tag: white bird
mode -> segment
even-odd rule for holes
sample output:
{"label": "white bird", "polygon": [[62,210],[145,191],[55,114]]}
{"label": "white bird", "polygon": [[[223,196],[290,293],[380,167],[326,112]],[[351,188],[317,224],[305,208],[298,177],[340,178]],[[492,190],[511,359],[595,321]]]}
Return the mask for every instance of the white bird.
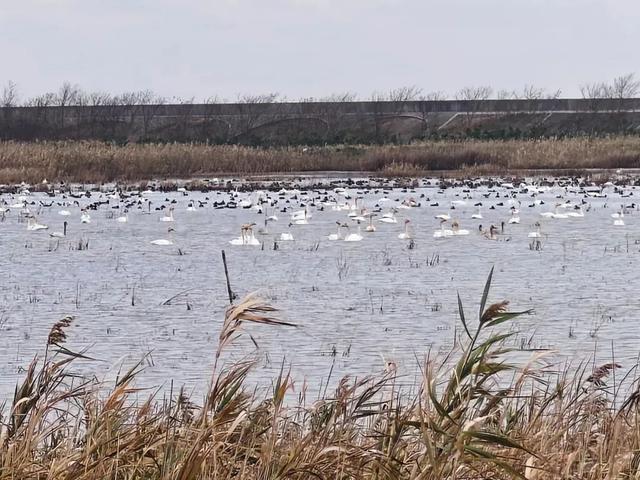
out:
{"label": "white bird", "polygon": [[160,218],[160,221],[165,222],[174,222],[174,218],[173,213],[174,208],[170,206],[169,210],[169,214],[168,216],[166,215]]}
{"label": "white bird", "polygon": [[62,216],[70,216],[71,214],[71,212],[67,210],[63,209],[63,210],[58,211],[58,214]]}
{"label": "white bird", "polygon": [[455,236],[460,236],[469,235],[469,230],[459,228],[459,224],[455,219],[452,223],[452,234]]}
{"label": "white bird", "polygon": [[576,218],[581,218],[585,216],[584,213],[582,206],[581,205],[577,211],[573,210],[575,211],[566,212],[569,217]]}
{"label": "white bird", "polygon": [[471,218],[474,219],[482,219],[483,217],[481,211],[481,207],[479,204],[477,208],[477,213],[471,215]]}
{"label": "white bird", "polygon": [[516,214],[517,210],[514,208],[513,207],[510,219],[508,221],[509,224],[519,224],[520,222],[520,217]]}
{"label": "white bird", "polygon": [[364,238],[363,237],[361,233],[360,225],[358,225],[358,228],[357,233],[351,233],[345,236],[344,241],[347,242],[356,242],[360,241]]}
{"label": "white bird", "polygon": [[447,214],[440,214],[435,216],[436,219],[447,221],[451,219],[451,216]]}
{"label": "white bird", "polygon": [[341,240],[341,235],[340,233],[342,228],[347,226],[339,222],[336,222],[337,226],[337,233],[332,233],[327,236],[328,240],[334,241]]}
{"label": "white bird", "polygon": [[229,242],[231,245],[252,246],[261,246],[260,242],[256,239],[254,235],[253,228],[256,224],[252,223],[250,224],[243,224],[241,227],[241,236],[235,239],[233,239]]}
{"label": "white bird", "polygon": [[373,216],[374,218],[375,214],[368,214],[369,219],[369,223],[365,229],[366,232],[372,233],[376,231],[376,227],[373,224]]}
{"label": "white bird", "polygon": [[535,227],[536,225],[536,231],[528,233],[528,238],[540,238],[542,237],[541,230],[541,226],[539,222],[536,222]]}
{"label": "white bird", "polygon": [[279,239],[282,241],[293,241],[294,239],[292,233],[286,232],[282,232]]}
{"label": "white bird", "polygon": [[63,224],[63,231],[61,232],[53,232],[49,234],[51,237],[58,238],[62,238],[66,237],[67,231],[67,221],[64,221]]}
{"label": "white bird", "polygon": [[118,216],[116,219],[117,222],[122,223],[127,223],[128,221],[128,213],[125,211],[124,215]]}
{"label": "white bird", "polygon": [[393,212],[390,212],[383,214],[379,221],[383,223],[393,223],[393,224],[397,223],[397,220],[394,213]]}
{"label": "white bird", "polygon": [[174,229],[169,227],[168,231],[169,235],[169,239],[159,239],[151,241],[151,244],[159,246],[167,246],[172,245],[174,244],[173,239],[173,233]]}
{"label": "white bird", "polygon": [[411,239],[412,237],[409,231],[409,225],[410,221],[409,219],[405,219],[404,223],[405,227],[403,232],[399,234],[398,233],[398,238],[401,239]]}
{"label": "white bird", "polygon": [[47,229],[49,227],[48,226],[41,224],[38,223],[35,217],[31,216],[28,219],[28,221],[27,230],[34,231]]}
{"label": "white bird", "polygon": [[453,235],[453,231],[449,229],[445,229],[444,226],[447,220],[445,219],[441,219],[440,222],[441,227],[440,229],[435,231],[433,236],[435,237],[433,238],[443,238],[448,237]]}
{"label": "white bird", "polygon": [[86,211],[83,211],[82,215],[81,213],[81,223],[91,223],[91,217]]}

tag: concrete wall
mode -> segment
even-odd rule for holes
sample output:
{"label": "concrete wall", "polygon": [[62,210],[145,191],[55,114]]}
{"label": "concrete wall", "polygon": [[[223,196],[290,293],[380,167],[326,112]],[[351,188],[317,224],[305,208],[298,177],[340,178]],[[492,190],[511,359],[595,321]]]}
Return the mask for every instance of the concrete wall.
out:
{"label": "concrete wall", "polygon": [[449,137],[477,137],[498,138],[609,133],[634,133],[640,130],[640,99],[545,99],[540,100],[430,101],[388,102],[237,104],[71,106],[0,108],[0,138],[21,140],[70,139],[94,139],[119,141],[161,141],[235,143],[263,145],[282,144],[404,142],[422,138]]}

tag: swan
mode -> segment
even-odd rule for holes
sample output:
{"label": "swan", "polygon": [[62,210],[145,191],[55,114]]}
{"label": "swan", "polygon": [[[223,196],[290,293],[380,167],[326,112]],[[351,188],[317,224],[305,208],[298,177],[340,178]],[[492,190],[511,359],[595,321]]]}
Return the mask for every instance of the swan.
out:
{"label": "swan", "polygon": [[537,221],[535,225],[536,227],[536,231],[532,232],[529,232],[528,237],[529,238],[540,238],[542,237],[541,230],[541,224],[538,222]]}
{"label": "swan", "polygon": [[453,231],[449,229],[445,229],[444,224],[448,221],[445,219],[440,219],[440,224],[441,228],[440,229],[435,231],[433,236],[435,237],[433,238],[443,238],[448,237],[453,235]]}
{"label": "swan", "polygon": [[116,218],[116,221],[120,223],[127,223],[128,221],[128,213],[125,211],[124,215],[122,215]]}
{"label": "swan", "polygon": [[481,211],[481,205],[479,205],[478,204],[477,213],[471,215],[471,218],[474,219],[483,219],[483,217]]}
{"label": "swan", "polygon": [[440,214],[435,216],[436,219],[447,221],[451,219],[451,216],[447,214]]}
{"label": "swan", "polygon": [[160,221],[165,222],[174,222],[174,218],[173,213],[174,207],[170,207],[169,210],[169,214],[168,216],[166,215],[160,218]]}
{"label": "swan", "polygon": [[241,236],[228,242],[232,245],[240,245],[244,246],[246,245],[257,246],[261,246],[260,242],[254,237],[253,226],[257,225],[254,223],[249,224],[243,224],[241,227]]}
{"label": "swan", "polygon": [[620,211],[615,213],[611,214],[611,217],[615,219],[620,219],[624,217],[624,212],[622,208]]}
{"label": "swan", "polygon": [[483,232],[483,234],[487,239],[492,240],[497,240],[497,232],[498,228],[493,225],[491,225],[488,231]]}
{"label": "swan", "polygon": [[613,225],[616,226],[624,226],[625,224],[623,219],[621,218],[617,218],[616,220],[615,218]]}
{"label": "swan", "polygon": [[455,219],[452,223],[452,234],[455,236],[460,236],[469,235],[469,230],[459,228],[459,224]]}
{"label": "swan", "polygon": [[81,223],[91,223],[91,217],[84,209],[81,215]]}
{"label": "swan", "polygon": [[51,237],[58,238],[62,238],[66,237],[67,231],[67,221],[64,221],[63,224],[63,231],[61,232],[53,232],[49,234]]}
{"label": "swan", "polygon": [[404,222],[405,227],[403,232],[399,234],[398,233],[398,238],[401,239],[411,239],[412,237],[410,233],[409,232],[409,225],[410,221],[411,220],[407,219]]}
{"label": "swan", "polygon": [[312,217],[308,214],[307,207],[305,207],[304,210],[298,211],[299,212],[294,212],[292,216],[291,217],[292,222],[297,225],[304,225],[308,224],[308,218]]}
{"label": "swan", "polygon": [[151,241],[150,243],[154,245],[161,246],[167,246],[172,245],[174,244],[173,239],[173,235],[174,229],[170,227],[168,230],[169,235],[169,239],[159,239]]}
{"label": "swan", "polygon": [[291,233],[287,232],[282,232],[279,238],[280,241],[293,241],[294,239],[293,235]]}
{"label": "swan", "polygon": [[365,229],[366,232],[372,233],[376,231],[376,227],[373,224],[373,217],[376,215],[371,213],[372,214],[368,214],[369,219],[369,223]]}
{"label": "swan", "polygon": [[397,220],[394,213],[393,212],[390,212],[383,214],[379,221],[383,223],[388,223],[393,224],[397,223]]}
{"label": "swan", "polygon": [[364,238],[363,237],[361,233],[360,225],[358,225],[358,229],[357,233],[351,233],[345,236],[344,241],[347,242],[356,242],[360,241]]}
{"label": "swan", "polygon": [[58,211],[58,214],[62,216],[70,216],[71,214],[71,212],[65,209],[63,209]]}
{"label": "swan", "polygon": [[31,216],[28,219],[28,221],[27,230],[34,231],[48,229],[48,226],[41,224],[38,223],[35,217]]}
{"label": "swan", "polygon": [[348,226],[343,224],[339,222],[336,222],[337,226],[337,233],[333,233],[328,235],[328,240],[334,241],[341,240],[342,238],[340,234],[341,228],[346,227],[348,228]]}
{"label": "swan", "polygon": [[188,208],[187,206],[186,211],[190,212],[194,212],[198,210],[197,209],[193,204],[194,203],[189,203]]}
{"label": "swan", "polygon": [[517,214],[517,210],[514,208],[513,207],[510,219],[508,221],[509,224],[519,224],[520,222],[520,218]]}

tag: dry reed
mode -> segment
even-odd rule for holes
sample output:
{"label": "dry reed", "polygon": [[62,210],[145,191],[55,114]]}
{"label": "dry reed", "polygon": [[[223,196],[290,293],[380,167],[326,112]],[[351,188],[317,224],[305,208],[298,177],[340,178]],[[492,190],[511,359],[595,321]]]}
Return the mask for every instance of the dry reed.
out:
{"label": "dry reed", "polygon": [[122,146],[98,142],[0,142],[0,184],[12,184],[22,182],[37,183],[43,180],[54,181],[97,183],[111,181],[136,181],[154,179],[169,179],[230,174],[243,175],[323,171],[342,171],[375,172],[388,176],[419,176],[441,170],[465,170],[472,174],[505,173],[528,169],[595,169],[640,168],[640,137],[620,137],[493,141],[458,141],[448,140],[418,143],[407,145],[256,148],[228,145],[182,144],[130,144]]}
{"label": "dry reed", "polygon": [[[134,385],[140,365],[136,365],[109,387],[94,380],[79,381],[69,368],[76,357],[70,350],[59,349],[43,361],[33,359],[0,423],[0,479],[96,480],[101,479],[193,480],[198,479],[410,479],[414,480],[465,479],[589,479],[638,478],[640,461],[638,385],[628,398],[616,403],[606,385],[608,374],[620,365],[607,364],[588,372],[586,364],[570,372],[538,368],[536,361],[520,367],[506,363],[506,337],[497,327],[526,312],[507,312],[507,301],[486,306],[491,282],[491,274],[484,289],[477,318],[471,322],[459,301],[459,314],[466,337],[459,339],[459,347],[443,360],[427,358],[422,368],[423,378],[413,396],[396,388],[395,371],[360,380],[342,379],[332,393],[310,407],[286,397],[293,384],[284,370],[274,381],[272,392],[262,397],[254,395],[246,377],[255,363],[242,361],[214,371],[205,404],[199,408],[181,390],[172,398],[159,399],[154,395],[139,401],[140,392]],[[288,324],[275,317],[276,310],[253,295],[227,309],[216,356],[233,345],[232,340],[256,323],[276,327]],[[53,345],[70,322],[66,320],[54,325]]]}

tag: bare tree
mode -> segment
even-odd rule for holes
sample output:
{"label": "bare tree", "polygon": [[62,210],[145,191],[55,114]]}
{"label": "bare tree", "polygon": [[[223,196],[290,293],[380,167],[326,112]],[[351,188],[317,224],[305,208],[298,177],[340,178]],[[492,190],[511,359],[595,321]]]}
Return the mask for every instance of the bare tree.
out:
{"label": "bare tree", "polygon": [[388,92],[373,92],[370,99],[375,102],[388,101],[396,102],[413,101],[421,99],[422,89],[416,86],[406,86],[389,90]]}
{"label": "bare tree", "polygon": [[583,99],[600,99],[607,98],[608,92],[608,87],[605,83],[601,82],[590,83],[584,84],[580,86],[580,91]]}
{"label": "bare tree", "polygon": [[429,101],[442,101],[447,100],[447,96],[444,92],[440,91],[433,91],[427,93],[422,96],[422,100]]}
{"label": "bare tree", "polygon": [[358,97],[357,93],[349,92],[340,92],[338,93],[334,93],[319,99],[320,102],[327,102],[342,103],[353,102],[357,101]]}
{"label": "bare tree", "polygon": [[496,94],[496,98],[499,100],[508,100],[512,98],[514,98],[515,95],[513,91],[511,91],[504,89],[500,89]]}
{"label": "bare tree", "polygon": [[456,100],[475,101],[486,100],[490,98],[493,93],[492,87],[488,86],[481,86],[477,87],[465,87],[459,90],[456,94]]}
{"label": "bare tree", "polygon": [[634,73],[630,73],[626,75],[620,76],[614,79],[608,90],[610,98],[623,99],[636,97],[640,91],[640,81],[636,79]]}
{"label": "bare tree", "polygon": [[18,95],[17,84],[10,80],[3,88],[2,95],[0,99],[0,107],[16,107],[18,104]]}

